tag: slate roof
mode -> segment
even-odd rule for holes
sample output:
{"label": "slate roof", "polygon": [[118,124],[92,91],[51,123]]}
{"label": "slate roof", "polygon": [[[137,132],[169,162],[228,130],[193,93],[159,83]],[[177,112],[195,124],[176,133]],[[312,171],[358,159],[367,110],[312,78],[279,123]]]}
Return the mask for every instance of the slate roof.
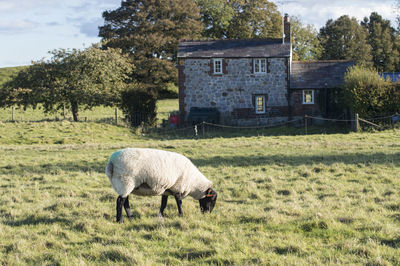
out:
{"label": "slate roof", "polygon": [[181,41],[178,48],[178,58],[243,58],[266,57],[290,57],[291,45],[288,43],[282,44],[282,39],[251,39],[249,40],[219,40],[197,41]]}
{"label": "slate roof", "polygon": [[380,73],[381,77],[385,78],[385,79],[389,78],[392,82],[400,82],[400,72],[382,72],[384,73]]}
{"label": "slate roof", "polygon": [[330,88],[341,87],[344,83],[344,78],[347,68],[355,64],[354,61],[331,60],[327,61],[292,61],[290,84],[290,89],[307,89]]}

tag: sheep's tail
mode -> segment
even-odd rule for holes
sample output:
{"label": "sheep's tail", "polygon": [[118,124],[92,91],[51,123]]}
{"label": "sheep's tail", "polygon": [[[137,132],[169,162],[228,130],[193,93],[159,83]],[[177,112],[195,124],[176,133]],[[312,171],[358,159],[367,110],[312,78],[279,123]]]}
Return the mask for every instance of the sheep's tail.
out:
{"label": "sheep's tail", "polygon": [[114,169],[113,164],[111,160],[107,163],[106,167],[105,172],[108,177],[109,178],[111,179],[113,175],[113,167]]}

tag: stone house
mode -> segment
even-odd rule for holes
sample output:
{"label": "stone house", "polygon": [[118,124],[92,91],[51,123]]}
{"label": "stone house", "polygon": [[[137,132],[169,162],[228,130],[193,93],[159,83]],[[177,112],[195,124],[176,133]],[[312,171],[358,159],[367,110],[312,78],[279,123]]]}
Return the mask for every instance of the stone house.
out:
{"label": "stone house", "polygon": [[289,16],[284,17],[284,37],[279,39],[223,40],[195,41],[181,41],[178,48],[178,78],[180,122],[187,123],[192,108],[214,108],[219,111],[219,123],[235,125],[266,125],[289,120],[306,115],[325,116],[329,108],[328,90],[339,87],[343,84],[345,71],[354,62],[344,61],[325,61],[303,62],[292,61],[292,47],[290,41],[290,27]]}

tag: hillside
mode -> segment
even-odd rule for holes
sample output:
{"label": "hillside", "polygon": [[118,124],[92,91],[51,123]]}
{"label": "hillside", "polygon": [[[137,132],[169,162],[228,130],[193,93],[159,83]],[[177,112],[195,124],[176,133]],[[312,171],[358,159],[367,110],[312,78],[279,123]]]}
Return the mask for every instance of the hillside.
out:
{"label": "hillside", "polygon": [[11,77],[16,74],[22,69],[26,67],[27,66],[20,66],[18,67],[12,67],[0,68],[0,88],[2,88],[2,85],[9,80],[10,80]]}

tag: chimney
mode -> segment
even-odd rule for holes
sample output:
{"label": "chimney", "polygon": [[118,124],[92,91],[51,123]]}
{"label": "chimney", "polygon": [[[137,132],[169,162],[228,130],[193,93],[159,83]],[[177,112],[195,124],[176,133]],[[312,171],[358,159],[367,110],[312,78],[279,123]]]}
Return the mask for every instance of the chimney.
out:
{"label": "chimney", "polygon": [[284,36],[283,43],[290,43],[291,35],[290,19],[288,14],[285,14],[284,17]]}

